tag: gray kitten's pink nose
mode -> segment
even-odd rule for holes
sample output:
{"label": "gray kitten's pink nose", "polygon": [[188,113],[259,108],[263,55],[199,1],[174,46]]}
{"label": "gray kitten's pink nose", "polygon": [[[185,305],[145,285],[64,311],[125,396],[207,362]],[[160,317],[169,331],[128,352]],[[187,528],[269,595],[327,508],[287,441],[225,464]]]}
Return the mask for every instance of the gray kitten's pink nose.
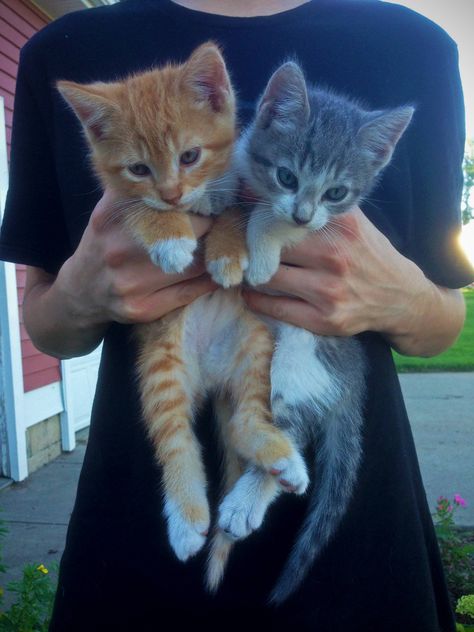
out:
{"label": "gray kitten's pink nose", "polygon": [[308,217],[300,216],[296,213],[292,213],[294,214],[292,216],[296,224],[301,225],[308,224],[311,219],[311,217]]}

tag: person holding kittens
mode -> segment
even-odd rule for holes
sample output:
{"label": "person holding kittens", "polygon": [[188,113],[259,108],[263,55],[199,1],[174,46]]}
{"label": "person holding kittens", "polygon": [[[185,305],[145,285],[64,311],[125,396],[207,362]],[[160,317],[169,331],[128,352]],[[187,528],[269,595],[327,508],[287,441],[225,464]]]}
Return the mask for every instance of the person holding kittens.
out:
{"label": "person holding kittens", "polygon": [[[391,347],[409,355],[435,355],[451,345],[463,325],[464,307],[459,289],[473,280],[473,272],[456,245],[464,138],[463,108],[455,44],[439,27],[405,8],[374,0],[241,0],[127,0],[116,5],[71,14],[49,25],[24,47],[19,71],[12,151],[11,183],[0,241],[0,257],[29,265],[23,318],[34,342],[41,350],[61,358],[84,354],[105,342],[87,451],[62,561],[51,631],[152,630],[189,625],[208,630],[247,628],[282,630],[293,624],[302,630],[454,631],[454,623],[409,426],[391,356]],[[207,592],[202,581],[206,549],[182,564],[171,551],[155,496],[159,478],[141,420],[129,324],[154,321],[216,288],[199,259],[182,274],[164,274],[113,218],[116,199],[112,189],[100,196],[85,156],[86,148],[78,123],[53,87],[58,79],[82,83],[111,80],[172,61],[183,62],[198,45],[210,39],[220,44],[237,94],[240,121],[247,124],[270,75],[285,59],[296,57],[311,84],[322,84],[367,104],[372,110],[414,104],[416,113],[375,191],[337,224],[337,245],[315,233],[282,255],[282,263],[265,288],[285,294],[279,297],[246,290],[247,303],[253,310],[321,335],[358,336],[368,359],[362,459],[351,503],[336,533],[296,593],[278,607],[268,604],[268,594],[286,561],[305,512],[305,499],[286,495],[273,504],[261,529],[235,547],[222,584],[214,596]],[[195,422],[208,472],[210,498],[218,498],[219,458],[212,430],[212,410],[208,407]],[[213,220],[196,216],[192,221],[197,238],[208,232]]]}

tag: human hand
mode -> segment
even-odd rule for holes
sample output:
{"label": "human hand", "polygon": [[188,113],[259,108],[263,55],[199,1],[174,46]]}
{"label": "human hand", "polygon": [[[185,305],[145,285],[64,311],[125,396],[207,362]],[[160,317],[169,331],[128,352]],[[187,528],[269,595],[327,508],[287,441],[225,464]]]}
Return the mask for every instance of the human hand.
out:
{"label": "human hand", "polygon": [[358,208],[332,220],[326,229],[312,233],[304,241],[282,252],[281,263],[276,274],[262,289],[280,292],[286,296],[272,296],[256,291],[246,290],[244,294],[250,308],[261,313],[306,329],[318,334],[349,336],[368,330],[377,331],[390,335],[400,333],[406,322],[419,312],[419,304],[429,289],[429,283],[417,266],[398,252],[389,241],[364,215]]}
{"label": "human hand", "polygon": [[[82,323],[84,327],[95,326],[113,321],[121,323],[140,323],[153,321],[173,310],[191,302],[201,295],[211,291],[217,287],[206,274],[203,262],[199,259],[182,274],[166,274],[152,263],[147,252],[135,242],[131,234],[124,226],[117,211],[119,202],[110,191],[106,191],[94,210],[76,252],[62,267],[56,281],[64,293],[71,310]],[[205,234],[213,223],[210,219],[192,215],[191,219],[197,238]]]}

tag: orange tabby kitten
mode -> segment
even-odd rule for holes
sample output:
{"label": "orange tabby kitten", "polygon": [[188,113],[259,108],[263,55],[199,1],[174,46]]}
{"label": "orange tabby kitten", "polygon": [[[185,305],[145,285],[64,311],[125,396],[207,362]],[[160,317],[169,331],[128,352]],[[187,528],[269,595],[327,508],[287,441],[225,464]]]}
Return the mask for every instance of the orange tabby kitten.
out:
{"label": "orange tabby kitten", "polygon": [[[238,289],[215,291],[153,323],[135,326],[139,343],[138,369],[144,419],[163,475],[164,505],[170,543],[178,558],[185,561],[204,545],[210,522],[205,476],[199,445],[192,428],[193,416],[209,392],[230,404],[231,416],[227,423],[220,423],[225,455],[225,489],[229,489],[242,473],[241,461],[276,474],[284,487],[302,494],[308,481],[304,462],[287,437],[270,423],[269,402],[269,375],[274,343],[265,325],[246,309]],[[197,48],[185,64],[167,66],[130,77],[122,81],[81,85],[61,80],[57,86],[80,120],[91,148],[94,168],[102,183],[118,192],[124,201],[123,219],[137,241],[147,249],[153,262],[167,272],[182,272],[192,261],[197,244],[188,213],[218,214],[232,202],[233,172],[229,170],[235,134],[235,100],[224,61],[216,45],[208,43]],[[238,229],[237,210],[230,210],[218,217],[205,243],[208,269],[217,270],[225,288],[240,282],[246,262],[245,236]],[[213,542],[224,559],[231,544],[219,533]],[[216,565],[210,584],[218,584],[223,566]]]}

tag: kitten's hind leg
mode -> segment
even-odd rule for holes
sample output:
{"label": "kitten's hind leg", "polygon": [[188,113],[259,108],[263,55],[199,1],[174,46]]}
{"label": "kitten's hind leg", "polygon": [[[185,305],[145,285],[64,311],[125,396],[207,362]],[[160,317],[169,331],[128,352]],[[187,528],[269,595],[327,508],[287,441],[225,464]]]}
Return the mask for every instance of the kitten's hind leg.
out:
{"label": "kitten's hind leg", "polygon": [[234,540],[245,538],[261,526],[266,512],[270,504],[282,490],[275,477],[254,466],[250,466],[238,480],[224,499],[219,508],[218,526],[228,537]]}
{"label": "kitten's hind leg", "polygon": [[[242,474],[243,469],[241,460],[229,442],[229,420],[232,414],[232,408],[228,397],[223,395],[215,399],[214,404],[215,416],[222,446],[223,466],[223,481],[222,490],[224,495],[229,491]],[[229,556],[235,542],[215,525],[213,529],[206,570],[206,585],[210,593],[214,593],[222,581]]]}
{"label": "kitten's hind leg", "polygon": [[175,316],[167,325],[156,323],[139,327],[141,346],[139,361],[140,385],[143,412],[148,434],[152,442],[157,463],[161,466],[164,492],[164,510],[167,521],[170,544],[179,559],[184,561],[200,550],[206,539],[210,522],[209,510],[206,494],[206,482],[199,444],[191,426],[193,414],[192,410],[198,387],[185,365],[182,346],[182,317]]}
{"label": "kitten's hind leg", "polygon": [[279,494],[281,488],[274,476],[268,474],[254,466],[249,466],[243,475],[242,461],[238,456],[229,440],[229,420],[231,413],[228,406],[225,415],[222,399],[216,407],[216,414],[223,444],[224,468],[224,487],[225,497],[219,508],[218,521],[213,534],[206,569],[206,583],[208,590],[212,593],[216,591],[222,580],[229,556],[236,540],[243,538],[260,527],[267,509],[272,500]]}
{"label": "kitten's hind leg", "polygon": [[305,491],[309,481],[304,460],[295,448],[289,436],[271,424],[271,415],[269,410],[270,390],[270,364],[273,353],[273,339],[267,327],[254,315],[248,312],[242,316],[241,346],[235,358],[231,383],[232,395],[235,402],[235,411],[230,422],[230,440],[237,453],[246,461],[274,475],[285,490],[301,494]]}

